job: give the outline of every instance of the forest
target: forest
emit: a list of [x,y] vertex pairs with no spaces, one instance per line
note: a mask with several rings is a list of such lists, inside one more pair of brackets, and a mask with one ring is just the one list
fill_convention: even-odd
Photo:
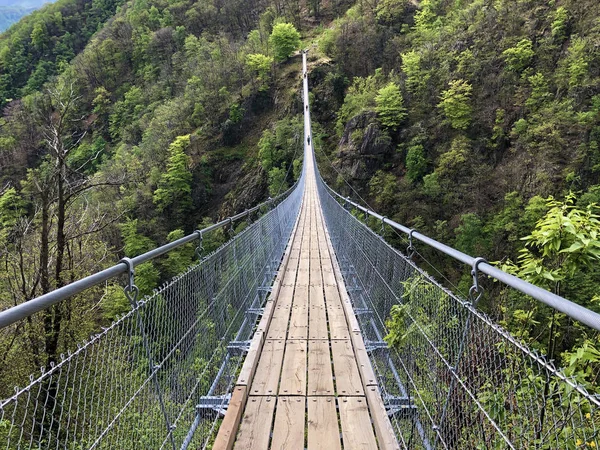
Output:
[[[21,303],[116,263],[121,256],[133,257],[256,204],[292,185],[301,167],[302,134],[299,48],[308,48],[315,148],[322,174],[333,188],[393,219],[471,255],[484,257],[514,274],[594,310],[600,312],[600,4],[595,0],[310,0],[304,3],[287,0],[59,0],[22,19],[0,37],[0,309]],[[46,366],[130,307],[118,284],[110,284],[74,301],[63,304],[0,334],[0,397],[4,397],[39,367]],[[518,338],[543,352],[596,394],[600,363],[600,338],[550,309],[491,283],[480,307]],[[193,256],[190,251],[176,260],[144,263],[135,276],[144,295],[184,269]],[[451,286],[466,295],[472,278],[468,270],[421,247],[419,258],[441,272]],[[389,231],[388,239],[404,249],[406,245]]]

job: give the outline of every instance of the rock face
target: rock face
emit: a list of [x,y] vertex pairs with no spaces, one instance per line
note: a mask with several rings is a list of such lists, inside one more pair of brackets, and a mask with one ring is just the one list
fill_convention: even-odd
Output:
[[391,156],[393,148],[391,139],[385,130],[377,123],[375,112],[363,112],[349,120],[346,126],[339,145],[336,166],[343,174],[357,180],[368,181],[377,170],[381,168],[387,158]]

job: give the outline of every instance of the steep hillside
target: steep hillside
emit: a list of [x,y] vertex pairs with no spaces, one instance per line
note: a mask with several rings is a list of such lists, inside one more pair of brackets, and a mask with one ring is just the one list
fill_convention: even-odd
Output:
[[14,6],[8,6],[0,5],[0,32],[2,32],[9,28],[11,25],[19,21],[21,17],[22,17],[33,12],[36,8],[32,7]]
[[471,253],[493,259],[513,257],[522,246],[518,239],[529,233],[544,210],[542,198],[552,195],[562,198],[570,189],[579,193],[580,206],[599,200],[600,152],[598,144],[600,137],[600,5],[593,1],[459,1],[425,0],[417,7],[408,1],[394,0],[371,4],[361,1],[319,39],[319,49],[332,59],[313,72],[313,82],[320,84],[316,91],[317,118],[328,128],[336,168],[381,211]]
[[82,51],[93,34],[114,14],[117,7],[122,4],[122,0],[60,0],[55,3],[47,5],[25,17],[0,36],[0,106],[3,106],[12,100],[37,91],[51,77],[62,71],[76,54]]
[[[39,90],[22,88],[22,98],[6,101],[0,131],[0,257],[4,270],[0,276],[0,308],[20,303],[114,263],[121,256],[132,257],[205,226],[217,219],[243,210],[285,190],[299,174],[302,143],[300,58],[292,53],[302,45],[296,29],[309,30],[316,24],[310,12],[292,4],[243,1],[173,2],[137,0],[123,4],[71,62],[62,61],[59,75],[50,78]],[[38,366],[54,361],[60,353],[127,309],[129,304],[117,285],[98,290],[68,305],[57,307],[0,342],[0,356],[13,367],[10,377],[17,380]],[[195,255],[191,247],[136,269],[136,283],[143,295],[188,266]],[[18,40],[6,38],[4,53],[26,52]],[[345,6],[338,4],[322,8],[323,17],[334,15],[333,6],[343,13]],[[204,241],[208,251],[223,240],[222,234]],[[0,367],[0,378],[9,377]]]

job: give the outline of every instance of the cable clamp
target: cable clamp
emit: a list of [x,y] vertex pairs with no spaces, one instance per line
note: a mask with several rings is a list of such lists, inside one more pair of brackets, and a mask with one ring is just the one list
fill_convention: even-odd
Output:
[[124,290],[125,295],[129,301],[134,309],[137,305],[137,301],[139,294],[139,290],[135,283],[134,277],[135,273],[134,264],[131,258],[124,257],[118,262],[126,264],[128,272],[128,283]]
[[473,260],[471,274],[473,280],[473,284],[469,290],[469,298],[472,304],[475,306],[481,298],[483,294],[484,290],[479,283],[479,273],[478,268],[479,264],[488,262],[482,257],[478,257]]
[[406,251],[409,258],[410,260],[414,256],[415,250],[415,249],[413,245],[413,235],[416,230],[414,229],[410,229],[408,234],[408,238],[409,244]]
[[385,221],[387,218],[386,216],[382,216],[381,221],[381,225],[380,236],[382,237],[384,236],[385,228]]
[[203,250],[204,252],[203,243],[203,234],[202,230],[195,230],[194,232],[197,236],[199,240],[199,242],[195,250],[195,254],[198,260],[200,260],[202,256]]

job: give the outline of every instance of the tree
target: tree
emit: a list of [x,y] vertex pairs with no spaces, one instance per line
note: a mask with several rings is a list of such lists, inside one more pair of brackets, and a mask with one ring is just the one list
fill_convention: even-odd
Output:
[[250,54],[246,56],[246,65],[250,71],[254,73],[259,84],[259,91],[264,91],[268,90],[269,86],[268,82],[272,64],[273,62],[273,58],[259,53],[255,54]]
[[413,50],[402,54],[402,70],[406,76],[406,86],[409,91],[414,94],[421,94],[425,89],[430,76],[429,72],[425,71],[422,67],[422,58],[421,54]]
[[376,107],[375,109],[382,124],[387,127],[394,129],[407,117],[407,114],[403,104],[403,97],[399,87],[393,82],[391,82],[379,90],[377,95],[375,98]]
[[406,157],[406,175],[409,180],[413,182],[420,181],[426,173],[428,163],[423,146],[421,145],[414,145],[409,147]]
[[188,211],[191,206],[191,190],[192,174],[189,169],[191,162],[190,157],[185,154],[185,149],[189,146],[190,140],[190,135],[178,136],[173,143],[169,146],[169,155],[166,172],[162,174],[157,188],[154,192],[153,200],[159,212],[163,212],[167,207],[171,207],[175,208],[176,212],[182,214]]
[[523,39],[514,47],[506,49],[502,54],[504,57],[508,66],[509,70],[519,73],[526,69],[531,63],[535,54],[533,47],[532,41],[528,39]]
[[442,101],[438,104],[438,108],[442,109],[450,124],[454,129],[465,130],[470,125],[472,118],[472,108],[470,103],[472,92],[472,86],[465,80],[460,79],[449,82],[449,89],[442,92],[441,97]]
[[280,62],[285,60],[290,57],[292,53],[300,47],[300,34],[296,29],[292,23],[279,23],[274,26],[271,34],[269,40],[273,48],[275,59]]

